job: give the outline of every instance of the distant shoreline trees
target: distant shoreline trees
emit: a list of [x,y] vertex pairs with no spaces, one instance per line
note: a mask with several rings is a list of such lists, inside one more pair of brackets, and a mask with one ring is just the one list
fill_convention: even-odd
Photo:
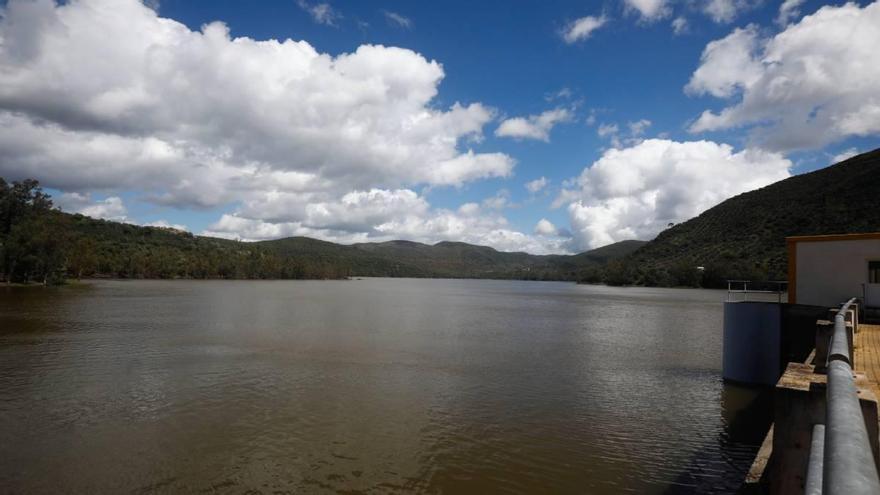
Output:
[[64,283],[66,279],[90,277],[114,278],[203,279],[336,279],[347,278],[350,267],[299,257],[283,257],[259,245],[219,239],[201,238],[180,230],[158,227],[146,227],[94,219],[80,215],[70,215],[55,209],[50,197],[42,191],[38,181],[31,179],[11,183],[0,177],[0,281],[7,284],[39,283],[48,285]]

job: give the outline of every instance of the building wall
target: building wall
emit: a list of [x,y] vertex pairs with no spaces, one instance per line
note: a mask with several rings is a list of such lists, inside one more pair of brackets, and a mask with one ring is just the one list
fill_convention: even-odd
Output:
[[880,239],[864,239],[812,242],[798,242],[796,247],[797,269],[796,284],[797,303],[824,306],[836,306],[850,298],[863,296],[863,284],[868,282],[868,260],[880,260]]

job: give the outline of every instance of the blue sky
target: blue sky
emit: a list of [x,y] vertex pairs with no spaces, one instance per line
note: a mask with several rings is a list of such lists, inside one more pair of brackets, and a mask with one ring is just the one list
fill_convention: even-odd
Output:
[[[8,139],[0,139],[0,175],[13,179],[34,175],[53,192],[62,209],[135,223],[183,226],[194,232],[250,240],[302,234],[345,243],[403,238],[422,241],[459,240],[530,252],[575,252],[627,238],[650,239],[669,222],[681,222],[733,195],[830,164],[836,158],[875,148],[880,127],[880,54],[880,8],[876,4],[754,0],[611,0],[603,2],[475,2],[163,1],[146,7],[135,1],[82,0],[58,6],[47,0],[8,2],[0,26],[6,45],[0,47],[0,62],[9,69],[0,79],[0,122]],[[306,52],[281,43],[286,40],[307,43]]]

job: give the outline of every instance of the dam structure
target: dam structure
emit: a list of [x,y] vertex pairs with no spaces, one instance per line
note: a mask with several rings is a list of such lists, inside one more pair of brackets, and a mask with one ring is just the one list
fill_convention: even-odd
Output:
[[880,420],[878,416],[878,397],[880,393],[880,233],[791,237],[786,239],[788,250],[788,281],[757,285],[744,281],[731,281],[724,309],[724,345],[722,373],[725,380],[749,385],[773,387],[774,400],[773,423],[743,485],[742,493],[779,494],[880,494]]

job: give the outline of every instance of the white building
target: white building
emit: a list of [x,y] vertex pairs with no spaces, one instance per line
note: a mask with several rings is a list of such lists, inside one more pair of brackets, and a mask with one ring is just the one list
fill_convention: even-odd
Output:
[[852,297],[862,298],[867,308],[880,308],[880,232],[874,233],[786,237],[788,256],[788,287],[790,303],[834,307]]

